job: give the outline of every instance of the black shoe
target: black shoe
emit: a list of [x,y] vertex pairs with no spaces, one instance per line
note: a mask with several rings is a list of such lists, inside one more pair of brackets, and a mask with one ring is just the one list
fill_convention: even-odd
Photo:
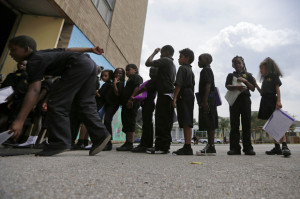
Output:
[[84,146],[85,148],[84,144],[76,144],[72,145],[71,151],[72,150],[84,150]]
[[117,151],[131,151],[133,148],[133,143],[131,142],[126,142],[121,146],[116,148]]
[[176,151],[172,152],[172,154],[177,155],[193,155],[193,151],[192,148],[188,148],[185,147],[181,148]]
[[251,150],[248,150],[244,151],[245,155],[256,155],[255,151]]
[[46,148],[48,149],[44,149],[44,150],[39,152],[34,155],[36,156],[52,156],[57,154],[62,153],[68,150],[69,149],[54,149]]
[[12,147],[15,148],[24,148],[22,149],[26,148],[28,149],[29,148],[34,148],[34,144],[30,144],[26,145],[20,146],[19,145]]
[[239,150],[240,151],[233,150],[229,150],[227,153],[227,155],[241,155],[241,151]]
[[273,155],[277,154],[278,155],[282,155],[282,150],[279,148],[274,147],[272,150],[264,152],[268,155]]
[[157,149],[154,147],[152,148],[147,148],[147,151],[145,151],[149,154],[168,154],[169,152],[169,150],[165,150]]
[[106,145],[111,139],[111,135],[107,133],[107,134],[102,137],[98,142],[93,143],[92,147],[89,152],[89,155],[92,156],[93,156],[102,151]]
[[134,153],[145,153],[147,150],[147,148],[141,145],[138,145],[138,146],[132,149],[131,151]]
[[104,148],[103,151],[111,151],[112,149],[112,145],[111,141],[109,141]]
[[286,146],[282,146],[282,155],[285,155],[283,156],[287,157],[291,155],[291,153],[288,147]]
[[208,144],[200,151],[196,152],[196,155],[201,156],[207,156],[205,155],[209,156],[213,156],[217,154],[216,153],[215,146],[213,145]]

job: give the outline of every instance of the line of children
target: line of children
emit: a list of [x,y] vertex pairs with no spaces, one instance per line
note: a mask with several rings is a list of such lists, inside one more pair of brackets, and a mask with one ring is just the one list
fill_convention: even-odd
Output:
[[[261,88],[255,83],[256,89],[260,92],[261,96],[260,106],[258,116],[259,119],[268,120],[270,116],[271,116],[275,109],[279,109],[282,108],[281,99],[280,88],[279,88],[282,84],[279,78],[283,76],[278,66],[274,60],[268,57],[260,63],[260,70],[261,80],[263,80]],[[267,155],[281,155],[288,156],[292,154],[287,146],[286,140],[286,136],[283,136],[282,141],[282,150],[279,143],[275,142],[275,147],[271,150],[266,152]]]
[[[230,123],[231,127],[230,136],[230,149],[227,154],[230,155],[241,155],[241,147],[239,143],[240,141],[240,133],[239,129],[240,123],[240,117],[241,115],[242,129],[243,151],[246,155],[255,155],[251,142],[251,103],[250,94],[249,90],[254,91],[255,89],[255,83],[252,74],[247,72],[246,66],[244,60],[241,56],[237,56],[232,59],[232,67],[236,70],[232,73],[229,73],[226,79],[225,87],[229,90],[237,90],[241,91],[241,92],[233,104],[230,108]],[[243,82],[246,86],[236,86],[232,85],[233,77],[237,77],[237,81]]]

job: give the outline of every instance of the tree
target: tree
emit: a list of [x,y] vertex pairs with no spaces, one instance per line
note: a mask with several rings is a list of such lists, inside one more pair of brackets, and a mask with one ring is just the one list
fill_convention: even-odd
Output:
[[226,128],[230,128],[230,122],[229,118],[227,118],[219,117],[219,127],[221,128],[223,136],[224,139],[225,135],[225,130]]

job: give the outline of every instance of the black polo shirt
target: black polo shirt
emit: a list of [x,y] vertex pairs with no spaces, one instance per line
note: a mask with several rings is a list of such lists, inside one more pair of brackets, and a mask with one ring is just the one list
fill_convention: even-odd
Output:
[[199,88],[199,92],[200,96],[204,96],[205,92],[205,88],[206,84],[210,84],[210,93],[213,92],[214,92],[215,88],[214,75],[212,70],[210,66],[207,66],[203,68],[200,73]]
[[157,88],[157,83],[156,79],[150,79],[145,86],[147,91],[147,97],[144,101],[144,102],[148,101],[146,102],[150,101],[148,102],[154,102],[155,96],[156,98]]
[[180,66],[176,76],[175,86],[180,86],[182,89],[187,88],[192,88],[194,92],[195,79],[194,74],[192,70],[192,66],[190,65],[183,65],[181,66]]
[[121,101],[122,101],[122,105],[126,105],[129,99],[132,95],[133,92],[135,88],[141,86],[139,85],[143,83],[143,80],[141,76],[137,74],[133,74],[135,75],[130,76],[127,82],[126,81],[126,85],[123,90]]
[[123,91],[124,87],[124,83],[125,82],[121,81],[116,84],[116,85],[118,89],[118,93],[119,95],[117,96],[114,91],[114,87],[112,85],[109,89],[106,95],[105,96],[106,103],[107,103],[111,105],[119,105],[121,102],[120,101]]
[[31,83],[36,81],[40,81],[43,79],[44,75],[61,76],[67,67],[70,67],[71,62],[83,53],[81,53],[65,51],[65,49],[59,48],[55,49],[51,49],[36,51],[31,54],[27,59],[27,65],[26,70],[28,74],[28,82]]
[[270,75],[265,76],[263,82],[262,81],[261,91],[261,95],[268,95],[273,94],[271,95],[276,95],[276,85],[282,86],[280,85],[282,85],[281,81],[277,75],[273,74],[268,74]]
[[[246,80],[254,86],[255,86],[254,78],[253,78],[252,74],[247,72],[243,72],[239,73],[235,71],[236,72],[230,73],[228,74],[225,85],[227,89],[227,85],[232,85],[232,83],[233,77],[237,77],[235,78],[242,77],[246,79]],[[250,94],[248,86],[246,85],[247,86],[247,90],[246,90],[241,93],[242,95],[246,95],[251,96],[251,94]]]
[[153,61],[153,66],[158,68],[157,75],[157,84],[158,94],[161,94],[174,93],[174,85],[176,74],[176,68],[173,62],[173,59],[168,57],[163,57],[161,58]]

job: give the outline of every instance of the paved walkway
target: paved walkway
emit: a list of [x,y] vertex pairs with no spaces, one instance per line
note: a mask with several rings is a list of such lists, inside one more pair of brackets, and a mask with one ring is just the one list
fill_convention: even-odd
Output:
[[[257,156],[227,156],[228,145],[216,145],[217,156],[204,157],[196,156],[174,156],[170,154],[164,155],[136,154],[129,152],[118,152],[114,150],[109,152],[102,152],[95,156],[89,158],[88,151],[71,151],[52,157],[37,157],[30,155],[0,157],[0,198],[4,199],[9,198],[85,198],[190,198],[267,198],[273,199],[284,198],[300,198],[300,145],[289,145],[293,155],[288,159],[281,156],[266,156],[263,151],[271,149],[274,145],[254,145]],[[204,145],[194,146],[194,151],[202,149]],[[183,145],[173,145],[172,150],[177,149]],[[200,162],[200,164],[189,164],[192,162]]]

